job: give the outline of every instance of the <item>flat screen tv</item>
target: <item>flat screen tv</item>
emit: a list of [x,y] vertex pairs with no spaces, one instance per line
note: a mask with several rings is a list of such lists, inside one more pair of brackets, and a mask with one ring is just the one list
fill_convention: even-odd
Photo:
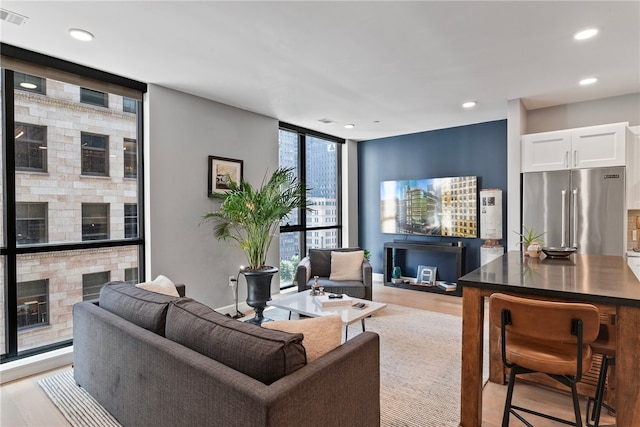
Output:
[[413,180],[385,181],[381,182],[380,192],[381,196],[381,225],[383,233],[476,238],[478,233],[477,199],[478,201],[477,176],[461,176]]

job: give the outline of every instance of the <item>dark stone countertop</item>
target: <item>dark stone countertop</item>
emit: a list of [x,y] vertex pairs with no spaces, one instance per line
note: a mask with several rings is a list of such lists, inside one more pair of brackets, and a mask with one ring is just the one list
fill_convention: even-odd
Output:
[[524,257],[521,252],[510,252],[459,278],[458,283],[465,287],[472,287],[505,292],[511,291],[534,296],[566,298],[597,303],[640,307],[640,283],[627,264],[625,257],[578,254],[574,254],[565,259],[539,258]]

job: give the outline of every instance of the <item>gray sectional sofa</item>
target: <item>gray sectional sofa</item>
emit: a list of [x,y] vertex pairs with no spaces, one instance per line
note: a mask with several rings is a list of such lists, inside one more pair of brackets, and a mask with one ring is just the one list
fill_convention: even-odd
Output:
[[380,426],[379,375],[379,336],[372,332],[364,332],[311,363],[307,363],[303,335],[266,329],[225,316],[189,298],[168,296],[143,290],[125,283],[114,282],[103,286],[99,300],[77,303],[73,309],[74,335],[74,379],[125,426],[316,426]]

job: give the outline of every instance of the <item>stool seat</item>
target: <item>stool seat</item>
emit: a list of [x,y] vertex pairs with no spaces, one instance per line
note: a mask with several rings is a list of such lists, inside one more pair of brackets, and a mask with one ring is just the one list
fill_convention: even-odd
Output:
[[[502,423],[502,427],[508,427],[511,414],[528,426],[533,425],[524,419],[522,413],[531,414],[578,427],[583,427],[576,385],[583,375],[591,369],[593,354],[590,344],[595,341],[599,334],[600,316],[599,310],[591,304],[545,301],[519,297],[494,292],[490,297],[489,315],[491,324],[500,328],[500,345],[503,364],[510,369],[508,387]],[[513,391],[517,375],[532,372],[543,373],[569,387],[572,393],[575,422],[566,420],[527,408],[512,405]]]
[[[542,372],[549,374],[564,375],[568,373],[575,373],[576,369],[576,345],[572,344],[545,342],[538,343],[535,348],[531,348],[531,340],[511,336],[509,339],[509,344],[506,350],[507,359],[511,362],[521,366],[525,366],[533,371]],[[582,370],[581,374],[585,374],[590,370],[592,363],[592,348],[588,345],[582,345]]]

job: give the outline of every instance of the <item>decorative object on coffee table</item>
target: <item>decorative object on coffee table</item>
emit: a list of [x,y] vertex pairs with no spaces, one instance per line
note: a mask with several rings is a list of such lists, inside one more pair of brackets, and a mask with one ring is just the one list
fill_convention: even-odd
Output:
[[279,270],[275,267],[266,265],[266,256],[272,240],[278,229],[280,221],[295,209],[307,209],[307,186],[298,180],[292,168],[279,168],[269,178],[265,177],[260,187],[256,188],[244,180],[237,182],[229,179],[228,190],[221,193],[210,193],[211,197],[222,200],[219,209],[203,214],[203,221],[213,221],[215,237],[222,240],[231,239],[246,255],[248,265],[240,271],[246,278],[248,290],[247,303],[254,308],[256,315],[250,322],[259,324],[267,320],[262,314],[267,302],[271,299],[270,286],[272,276]]

